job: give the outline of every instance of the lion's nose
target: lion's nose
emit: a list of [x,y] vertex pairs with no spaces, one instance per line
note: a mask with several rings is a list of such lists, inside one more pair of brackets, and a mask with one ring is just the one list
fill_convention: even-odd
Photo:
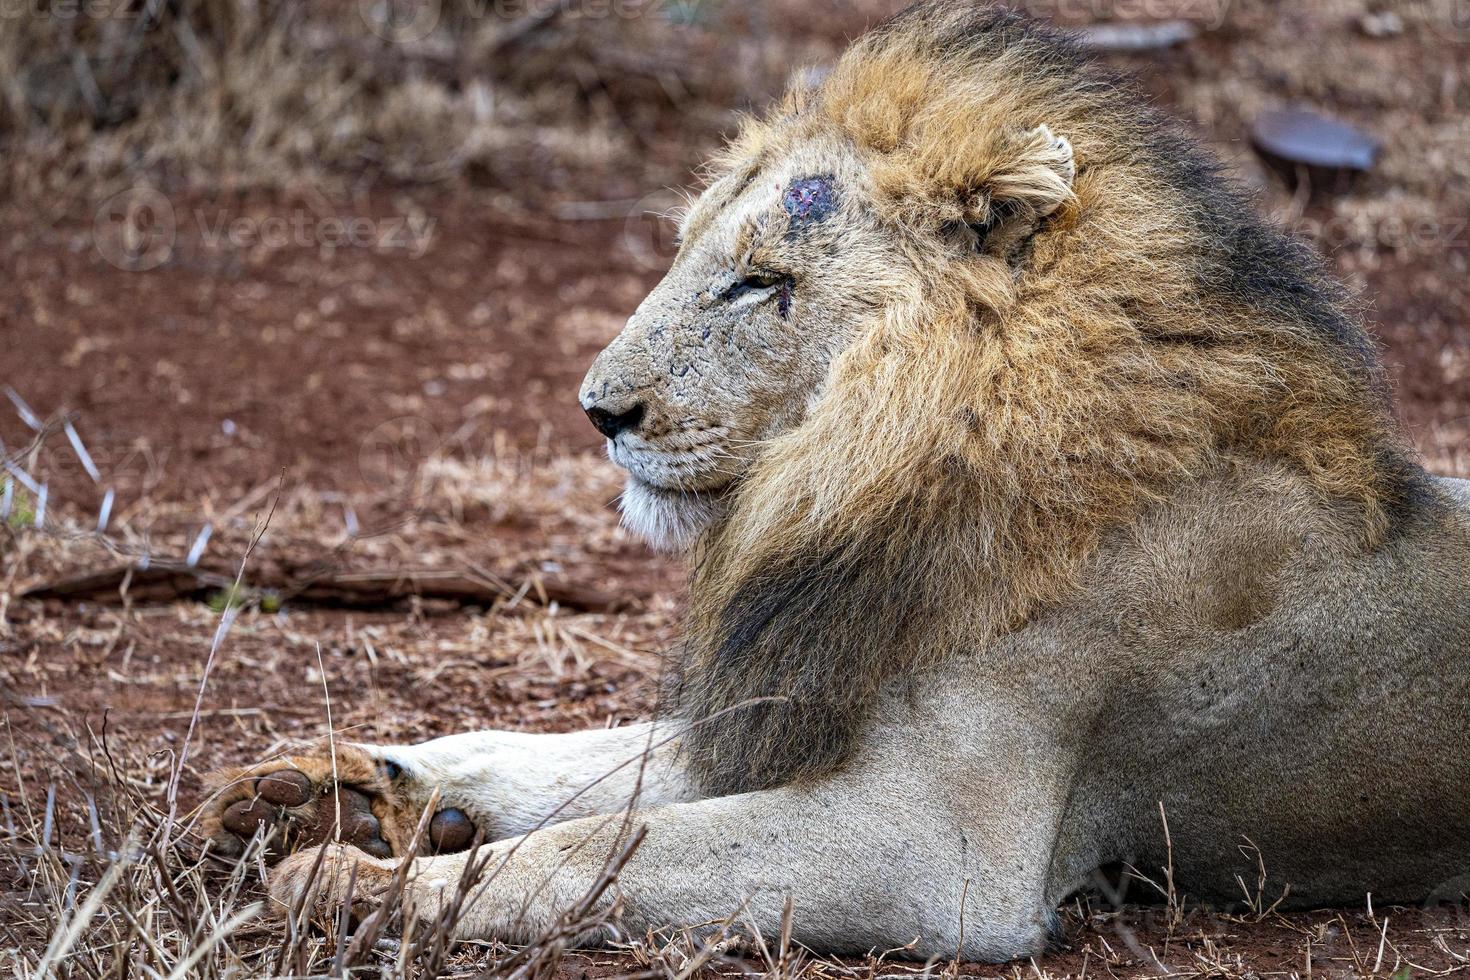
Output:
[[640,402],[623,412],[614,412],[595,405],[584,409],[586,414],[598,431],[608,439],[612,439],[622,432],[634,429],[643,419],[645,412],[645,404]]

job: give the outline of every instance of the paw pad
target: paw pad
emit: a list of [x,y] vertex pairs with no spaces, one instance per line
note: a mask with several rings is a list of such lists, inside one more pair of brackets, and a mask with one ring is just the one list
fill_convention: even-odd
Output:
[[312,797],[312,784],[305,774],[295,770],[284,770],[262,776],[255,781],[251,796],[231,804],[221,816],[221,824],[232,833],[248,839],[262,826],[285,818],[284,809],[304,806]]
[[267,801],[282,806],[293,807],[305,805],[312,797],[312,785],[310,779],[303,773],[297,770],[283,770],[262,776],[256,782],[255,791],[258,796]]
[[333,839],[333,831],[340,813],[340,839],[376,857],[392,857],[392,848],[383,837],[380,821],[372,812],[370,799],[364,792],[348,787],[338,787],[335,806],[330,798],[324,798],[318,807],[315,833],[308,831],[312,844]]
[[[406,851],[420,815],[397,800],[391,785],[403,772],[395,763],[359,758],[340,750],[335,759],[292,759],[280,769],[255,775],[237,770],[220,774],[221,793],[205,821],[205,833],[215,856],[237,859],[244,851],[246,843],[259,832],[272,839],[264,856],[271,863],[296,850],[337,841],[382,859]],[[452,807],[435,812],[426,829],[422,851],[446,855],[472,846],[477,829],[464,811]]]
[[465,850],[471,845],[475,834],[475,827],[464,812],[456,808],[448,808],[435,814],[431,820],[428,831],[431,853],[452,853]]

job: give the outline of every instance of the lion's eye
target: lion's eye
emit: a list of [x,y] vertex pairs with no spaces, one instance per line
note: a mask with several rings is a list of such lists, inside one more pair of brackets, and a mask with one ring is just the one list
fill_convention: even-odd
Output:
[[723,297],[726,301],[743,305],[759,302],[778,294],[788,292],[791,281],[789,277],[763,271],[754,273],[728,287]]

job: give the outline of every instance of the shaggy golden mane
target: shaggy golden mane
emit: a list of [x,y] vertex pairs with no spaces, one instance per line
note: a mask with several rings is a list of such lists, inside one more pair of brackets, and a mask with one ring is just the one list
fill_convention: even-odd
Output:
[[[767,445],[698,551],[685,651],[671,693],[690,728],[684,746],[707,790],[729,793],[819,777],[841,765],[882,686],[961,651],[976,651],[1068,593],[1105,534],[1237,459],[1269,459],[1299,468],[1373,547],[1391,530],[1395,499],[1410,491],[1413,473],[1387,405],[1374,346],[1310,252],[1264,226],[1244,199],[1132,86],[1088,62],[1067,39],[1013,13],[932,1],[913,8],[857,41],[818,88],[796,87],[771,117],[747,123],[718,166],[753,173],[814,140],[839,141],[860,159],[869,182],[863,197],[907,261],[904,283],[833,365],[829,386],[798,427]],[[999,228],[1030,209],[1032,233],[980,255],[952,241],[955,226]],[[1071,143],[1077,169],[1069,187],[1036,127],[1043,124]]]

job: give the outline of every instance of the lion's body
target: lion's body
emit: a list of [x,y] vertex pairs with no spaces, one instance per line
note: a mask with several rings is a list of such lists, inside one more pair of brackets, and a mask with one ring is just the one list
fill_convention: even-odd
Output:
[[[1167,862],[1165,813],[1178,891],[1194,899],[1231,904],[1246,900],[1236,875],[1255,889],[1257,850],[1269,876],[1267,905],[1291,886],[1286,905],[1357,904],[1368,892],[1381,902],[1455,898],[1470,884],[1470,726],[1465,725],[1470,696],[1470,605],[1464,597],[1465,570],[1470,567],[1470,483],[1439,482],[1397,535],[1369,553],[1359,551],[1300,479],[1275,469],[1209,480],[1186,498],[1160,506],[1101,548],[1074,599],[1047,609],[1024,628],[979,652],[963,671],[945,670],[917,703],[938,744],[967,741],[965,760],[944,776],[982,828],[1017,802],[972,791],[999,772],[1050,785],[1032,823],[1057,829],[1047,849],[1048,908],[1101,865],[1126,861],[1160,881]],[[964,704],[984,706],[978,719]]]
[[[829,951],[905,946],[917,955],[1016,956],[1043,944],[1057,903],[1101,865],[1125,861],[1151,872],[1172,860],[1177,888],[1193,897],[1236,901],[1264,861],[1269,895],[1310,903],[1458,895],[1470,870],[1470,596],[1470,491],[1422,473],[1401,445],[1370,340],[1311,256],[1266,227],[1186,142],[1056,36],[1010,15],[926,2],[859,41],[816,91],[797,90],[770,119],[747,126],[689,217],[673,270],[593,367],[581,400],[631,478],[625,509],[633,526],[695,550],[687,641],[660,726],[537,738],[485,733],[355,752],[392,763],[393,782],[365,788],[391,848],[436,788],[492,840],[558,823],[494,852],[511,863],[459,925],[466,934],[528,939],[595,880],[621,825],[598,818],[637,797],[650,835],[622,875],[632,930],[719,919],[745,899],[759,929],[779,932],[785,894],[795,896],[797,939]],[[465,857],[427,858],[416,886],[428,897],[453,884]],[[313,858],[302,852],[276,873],[279,891],[298,890]],[[223,826],[253,814],[235,791]],[[618,767],[645,748],[651,763]]]

